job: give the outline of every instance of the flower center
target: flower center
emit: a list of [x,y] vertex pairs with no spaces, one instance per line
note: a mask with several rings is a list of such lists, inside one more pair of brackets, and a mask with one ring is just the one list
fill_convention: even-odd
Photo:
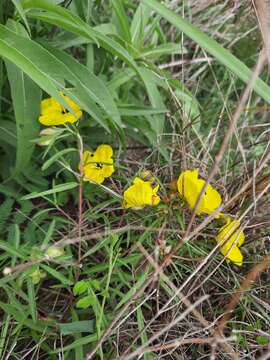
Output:
[[97,162],[96,165],[98,169],[102,169],[103,167],[103,165],[101,163]]

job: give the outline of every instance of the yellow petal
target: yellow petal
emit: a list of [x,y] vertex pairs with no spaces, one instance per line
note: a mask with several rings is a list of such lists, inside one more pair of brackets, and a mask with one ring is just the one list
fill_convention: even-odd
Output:
[[63,107],[59,102],[52,98],[42,100],[41,105],[41,113],[39,117],[39,122],[46,126],[53,126],[62,125],[66,123],[74,123],[82,116],[82,112],[78,105],[69,98],[61,93],[61,95],[65,100],[74,112],[76,114],[73,114],[65,109]]
[[230,244],[234,243],[238,246],[240,246],[244,243],[245,239],[245,236],[240,226],[241,226],[240,222],[229,217],[226,218],[226,223],[220,230],[216,237],[217,241],[222,244],[226,242],[226,243]]
[[206,214],[210,214],[217,208],[221,205],[222,201],[222,199],[219,193],[209,184],[206,189],[206,191],[204,197],[205,201],[204,206],[204,211]]
[[39,117],[39,121],[42,125],[49,126],[55,126],[62,125],[66,123],[66,121],[63,115],[59,112],[51,112],[48,114],[42,115]]
[[243,256],[239,248],[243,244],[245,240],[245,236],[240,226],[240,222],[231,218],[230,216],[225,217],[226,223],[220,230],[217,235],[216,238],[217,241],[221,246],[220,250],[223,255],[238,266],[241,266],[243,261]]
[[158,185],[153,189],[151,185],[151,182],[147,181],[143,181],[143,180],[139,178],[135,178],[132,185],[124,192],[124,198],[123,207],[128,208],[139,209],[145,206],[154,206],[158,205],[160,201],[160,197],[156,193],[158,190]]
[[111,164],[112,162],[113,150],[111,146],[106,144],[103,144],[98,146],[95,152],[96,161],[107,163]]
[[41,101],[41,114],[43,115],[47,114],[51,112],[61,112],[62,108],[60,103],[58,103],[55,99],[51,98],[48,98]]
[[[198,174],[198,168],[193,170],[188,170],[181,173],[178,179],[177,184],[178,190],[180,195],[184,197],[190,208],[190,210],[194,208],[197,200],[201,191],[205,184],[205,182],[203,179],[199,179]],[[202,196],[196,212],[199,215],[203,213],[206,214],[210,214],[217,208],[221,205],[222,200],[220,194],[209,184],[206,188],[205,192]],[[215,216],[218,217],[219,215]]]
[[[198,170],[196,169],[192,171],[190,170],[185,171],[181,173],[178,179],[177,184],[178,190],[181,196],[183,196],[187,202],[191,210],[193,209],[197,200],[199,194],[205,182],[203,180],[199,179],[198,178]],[[204,198],[202,197],[196,212],[197,214],[201,214],[203,209],[204,209]]]
[[226,245],[222,246],[220,252],[229,260],[238,266],[242,266],[243,262],[243,256],[239,248],[238,247],[233,245],[231,248]]
[[85,151],[83,155],[85,180],[89,180],[98,183],[102,183],[105,179],[109,177],[114,173],[115,169],[113,165],[113,161],[112,157],[113,153],[113,149],[109,145],[103,144],[98,147],[95,152]]
[[103,183],[105,179],[103,172],[98,169],[93,168],[89,167],[86,167],[84,170],[84,180],[87,180],[95,182],[99,184]]

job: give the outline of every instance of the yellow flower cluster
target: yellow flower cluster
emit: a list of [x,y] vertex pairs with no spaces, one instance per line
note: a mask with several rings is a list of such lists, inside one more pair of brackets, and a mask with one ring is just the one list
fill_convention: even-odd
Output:
[[[113,150],[110,145],[102,144],[93,152],[89,151],[84,151],[83,156],[83,170],[84,180],[99,184],[103,183],[105,179],[111,176],[115,171],[113,159]],[[239,221],[235,220],[229,216],[225,216],[219,212],[214,216],[217,218],[225,219],[226,223],[220,230],[216,236],[216,240],[220,247],[221,253],[230,261],[239,266],[243,264],[243,256],[239,248],[246,240]],[[153,177],[147,181],[137,177],[133,180],[133,184],[126,189],[123,194],[123,208],[127,209],[131,208],[135,210],[141,209],[146,206],[155,206],[159,204],[161,199],[158,195],[159,185],[153,187],[154,179]],[[66,96],[61,94],[75,114],[70,113],[59,104],[56,100],[51,98],[43,100],[41,104],[41,114],[39,118],[40,123],[47,126],[53,126],[76,122],[83,115],[79,106]],[[205,180],[199,178],[198,168],[193,170],[187,170],[181,173],[177,182],[177,188],[180,196],[184,198],[191,210],[193,210],[201,191],[205,185]],[[196,215],[207,214],[211,214],[222,205],[222,199],[218,191],[208,184],[196,208]]]
[[[243,262],[243,256],[239,248],[244,243],[245,239],[244,233],[241,229],[240,222],[229,216],[225,216],[221,213],[217,213],[215,217],[225,219],[226,223],[220,230],[216,236],[216,240],[220,246],[220,251],[226,258],[228,260],[239,266],[241,266]],[[191,210],[194,208],[201,191],[205,184],[204,180],[199,178],[198,169],[188,170],[181,173],[178,179],[177,185],[179,193],[185,200],[188,204]],[[202,195],[196,210],[196,214],[212,214],[222,203],[222,199],[219,193],[209,184],[208,184],[203,195]]]
[[[101,184],[104,180],[112,175],[115,171],[113,161],[113,150],[110,145],[102,144],[93,152],[87,151],[83,152],[83,165],[84,179],[96,183]],[[124,192],[123,197],[123,207],[127,209],[131,208],[135,210],[141,209],[145,206],[154,206],[159,204],[160,198],[157,194],[159,188],[159,184],[153,188],[151,181],[145,181],[137,177],[134,180],[132,185]]]

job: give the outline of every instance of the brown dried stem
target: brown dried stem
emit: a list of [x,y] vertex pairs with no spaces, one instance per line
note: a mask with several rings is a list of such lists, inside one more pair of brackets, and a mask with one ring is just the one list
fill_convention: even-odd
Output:
[[[253,87],[254,83],[262,70],[265,62],[266,56],[265,51],[261,51],[259,55],[257,63],[250,80],[245,89],[232,118],[228,129],[226,133],[223,141],[220,147],[218,154],[216,155],[214,164],[197,199],[193,210],[192,215],[185,233],[183,237],[176,245],[172,250],[167,259],[167,263],[170,263],[172,255],[176,253],[185,241],[187,241],[188,237],[195,219],[196,214],[199,204],[206,189],[209,184],[215,175],[219,167],[219,165],[222,160],[228,145],[230,139],[234,131],[236,125],[245,107],[245,105],[249,97],[251,91]],[[209,214],[208,218],[212,215],[213,214]]]
[[226,309],[224,314],[220,320],[217,327],[217,334],[218,336],[222,336],[227,323],[231,317],[233,311],[239,303],[243,294],[247,291],[248,291],[259,275],[269,267],[270,267],[270,254],[269,254],[265,256],[263,260],[254,266],[249,272],[241,284],[241,285],[238,290],[234,293]]

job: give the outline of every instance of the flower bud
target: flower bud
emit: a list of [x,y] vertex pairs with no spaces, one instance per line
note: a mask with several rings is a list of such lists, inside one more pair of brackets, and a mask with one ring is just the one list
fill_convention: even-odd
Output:
[[54,127],[50,127],[42,130],[39,135],[40,136],[38,140],[37,139],[37,144],[40,146],[48,146],[53,144],[58,136],[62,133],[63,130],[62,129],[58,129]]
[[45,254],[49,257],[51,258],[55,258],[63,255],[64,253],[64,249],[56,246],[50,246],[47,250]]

